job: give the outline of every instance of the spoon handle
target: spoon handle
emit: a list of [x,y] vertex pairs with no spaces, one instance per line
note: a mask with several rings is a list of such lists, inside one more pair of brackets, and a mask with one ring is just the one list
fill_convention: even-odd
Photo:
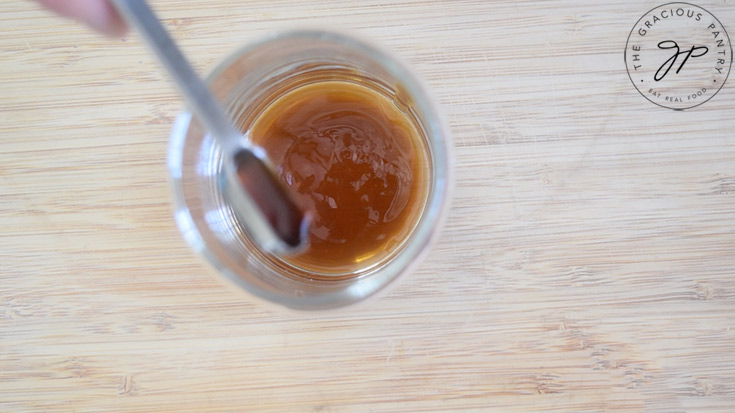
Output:
[[124,17],[137,28],[176,83],[192,110],[204,124],[206,128],[215,138],[226,154],[230,154],[239,145],[242,135],[233,125],[206,85],[195,72],[186,58],[169,35],[145,0],[114,0],[115,5]]

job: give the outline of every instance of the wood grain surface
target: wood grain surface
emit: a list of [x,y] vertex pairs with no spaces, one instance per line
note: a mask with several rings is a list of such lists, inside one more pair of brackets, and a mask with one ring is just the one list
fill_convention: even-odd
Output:
[[[455,138],[456,193],[448,223],[427,261],[394,290],[363,307],[318,314],[274,311],[224,286],[187,248],[172,220],[165,164],[167,137],[182,101],[136,34],[109,40],[40,9],[33,1],[2,0],[0,10],[0,411],[452,411],[461,409],[509,411],[733,411],[735,403],[735,79],[704,105],[682,113],[657,107],[636,92],[627,76],[623,56],[627,36],[637,19],[664,0],[650,1],[324,1],[154,1],[153,5],[201,73],[239,46],[274,30],[304,26],[347,28],[391,47],[414,66],[440,101]],[[735,36],[735,3],[709,0],[696,3],[710,10]]]

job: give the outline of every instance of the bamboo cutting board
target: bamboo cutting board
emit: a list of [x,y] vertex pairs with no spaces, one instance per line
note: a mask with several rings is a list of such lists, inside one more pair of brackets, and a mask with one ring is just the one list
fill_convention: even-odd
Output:
[[[731,79],[711,101],[690,110],[676,111],[656,106],[638,93],[628,76],[624,56],[627,38],[639,18],[664,1],[344,1],[155,1],[153,5],[201,73],[237,47],[274,30],[303,26],[347,28],[389,46],[415,67],[440,101],[454,135],[456,170],[455,198],[448,223],[426,262],[394,290],[363,307],[319,314],[273,311],[223,286],[198,260],[181,239],[171,216],[165,164],[167,136],[182,101],[136,34],[111,41],[45,12],[30,1],[4,0],[0,8],[0,411],[451,411],[462,409],[510,411],[577,410],[733,411],[735,403],[735,79]],[[699,1],[735,36],[735,4],[731,1]]]

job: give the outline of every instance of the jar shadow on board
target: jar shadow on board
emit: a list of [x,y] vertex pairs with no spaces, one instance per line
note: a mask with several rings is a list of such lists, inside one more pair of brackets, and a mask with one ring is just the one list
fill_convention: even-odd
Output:
[[174,195],[175,219],[186,241],[228,281],[260,298],[294,309],[321,310],[345,306],[371,297],[417,265],[438,233],[449,203],[451,156],[448,130],[436,106],[414,74],[394,56],[370,44],[347,35],[331,32],[308,30],[277,34],[243,48],[222,62],[207,79],[212,91],[248,139],[265,149],[283,183],[292,190],[300,205],[312,215],[308,249],[296,255],[279,257],[264,252],[253,243],[221,192],[222,153],[211,137],[189,113],[180,114],[173,128],[167,162]]

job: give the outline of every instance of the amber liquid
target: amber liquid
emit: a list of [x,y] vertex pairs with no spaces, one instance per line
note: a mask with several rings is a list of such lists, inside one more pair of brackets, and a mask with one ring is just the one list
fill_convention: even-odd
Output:
[[426,157],[419,129],[412,118],[388,97],[370,87],[346,81],[325,81],[299,87],[276,99],[256,118],[248,133],[254,143],[264,148],[275,166],[279,178],[295,195],[297,203],[312,216],[308,248],[300,254],[283,258],[286,262],[303,270],[324,274],[349,274],[379,263],[399,248],[416,223],[423,209],[426,196]]

